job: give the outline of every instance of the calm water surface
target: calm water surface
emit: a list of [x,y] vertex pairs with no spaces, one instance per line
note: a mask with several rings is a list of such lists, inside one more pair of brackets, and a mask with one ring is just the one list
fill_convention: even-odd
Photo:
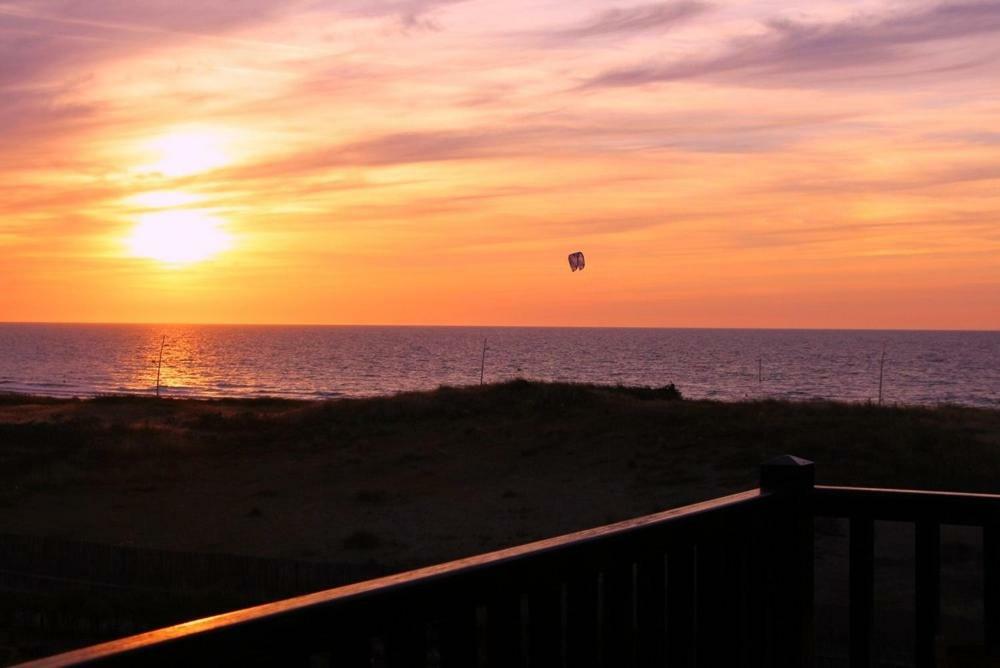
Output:
[[912,332],[888,331],[503,328],[82,325],[0,324],[0,391],[63,396],[89,396],[108,393],[153,393],[160,340],[165,337],[161,382],[167,396],[273,396],[314,399],[341,396],[364,396],[479,382],[483,338],[487,338],[486,382],[515,378],[656,386],[674,382],[687,397],[729,400],[763,396],[798,399],[823,398],[863,401],[878,397],[879,358],[885,346],[884,400],[912,404],[956,403],[1000,407],[1000,332]]

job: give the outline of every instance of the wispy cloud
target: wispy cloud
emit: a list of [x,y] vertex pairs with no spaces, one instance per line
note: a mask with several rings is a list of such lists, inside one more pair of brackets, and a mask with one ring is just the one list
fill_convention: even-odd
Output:
[[929,139],[945,141],[971,145],[994,146],[1000,145],[1000,132],[987,130],[967,130],[967,131],[938,134],[929,135]]
[[[765,35],[735,39],[719,55],[664,63],[648,63],[606,71],[587,81],[588,87],[622,87],[677,80],[722,78],[745,85],[782,83],[829,78],[850,71],[872,72],[883,77],[894,73],[886,68],[896,65],[918,63],[928,55],[922,47],[947,40],[975,38],[1000,33],[1000,3],[990,1],[938,4],[880,16],[862,15],[836,23],[806,23],[788,20],[770,20]],[[964,54],[951,64],[955,67],[972,66],[985,63],[982,55],[970,58]],[[941,64],[930,64],[923,60],[928,71],[940,70]]]
[[[272,17],[283,8],[278,0],[249,0],[237,3],[224,0],[203,0],[195,11],[181,3],[170,0],[147,0],[132,2],[81,3],[70,0],[13,0],[0,3],[0,86],[37,85],[42,77],[78,78],[89,68],[109,58],[132,55],[181,40],[210,40],[227,42],[235,46],[260,48],[263,43],[229,37],[229,31]],[[295,50],[291,45],[266,44]]]
[[331,1],[322,0],[319,5],[343,14],[373,17],[395,17],[404,28],[422,28],[434,29],[438,26],[432,20],[434,12],[448,6],[465,2],[468,0],[335,0]]
[[664,2],[609,9],[602,11],[579,23],[566,27],[540,32],[539,37],[545,40],[556,42],[574,41],[602,37],[619,37],[653,31],[677,24],[703,14],[712,6],[698,0],[680,0],[675,2]]
[[0,3],[0,16],[38,24],[46,23],[122,32],[172,34],[211,34],[274,15],[288,5],[277,0],[242,0],[238,3],[227,0],[201,0],[196,10],[174,0],[137,0],[133,2],[80,2],[73,0],[8,0]]
[[705,153],[756,154],[782,150],[836,122],[847,122],[852,118],[848,114],[774,112],[751,118],[736,114],[682,111],[654,115],[644,114],[580,115],[569,112],[545,115],[544,121],[501,126],[495,125],[474,126],[453,130],[446,129],[391,133],[271,157],[221,170],[214,178],[235,181],[301,177],[337,168],[371,168],[467,160],[546,158],[598,159],[611,156],[653,155],[667,153]]

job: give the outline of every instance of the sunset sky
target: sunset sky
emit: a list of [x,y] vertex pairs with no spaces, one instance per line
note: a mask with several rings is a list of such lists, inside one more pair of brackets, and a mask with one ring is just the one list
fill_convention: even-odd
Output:
[[[0,321],[328,323],[1000,329],[1000,0],[939,2],[868,0],[685,0],[648,4],[564,0],[0,0]],[[565,256],[581,249],[588,259],[584,272],[570,272]]]

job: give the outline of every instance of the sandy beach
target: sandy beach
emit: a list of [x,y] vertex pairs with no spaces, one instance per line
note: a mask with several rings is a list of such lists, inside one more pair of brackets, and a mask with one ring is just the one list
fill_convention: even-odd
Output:
[[13,397],[0,398],[0,459],[6,481],[0,492],[0,531],[152,548],[216,552],[311,560],[375,560],[392,568],[416,566],[600,524],[755,486],[755,466],[771,456],[788,452],[815,460],[820,482],[995,492],[1000,468],[1000,411],[956,407],[907,408],[821,403],[671,401],[625,389],[515,382],[501,385],[332,402],[161,400],[125,397],[79,401]]

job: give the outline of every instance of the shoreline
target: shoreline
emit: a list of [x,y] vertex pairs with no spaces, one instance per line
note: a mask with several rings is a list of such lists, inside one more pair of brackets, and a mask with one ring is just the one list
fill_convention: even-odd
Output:
[[[414,394],[423,394],[454,390],[473,390],[482,386],[475,382],[463,385],[440,385],[435,388],[398,390],[378,393],[355,394],[333,391],[319,393],[315,396],[294,396],[277,393],[248,395],[228,394],[171,394],[169,387],[161,388],[161,395],[157,396],[154,389],[142,392],[100,392],[63,395],[0,389],[0,403],[64,402],[147,400],[210,402],[283,402],[309,404],[321,404],[329,401],[388,399]],[[805,396],[800,397],[771,394],[737,398],[685,397],[685,401],[725,404],[736,404],[769,402],[793,404],[825,403],[849,406],[867,406],[906,409],[964,408],[1000,412],[1000,399],[995,400],[997,406],[951,401],[913,403],[902,401],[878,401],[872,398]],[[530,384],[578,386],[610,391],[653,390],[659,389],[651,386],[534,380],[515,378],[510,380],[487,383],[486,386],[525,382]]]
[[482,375],[492,384],[527,377],[537,382],[600,383],[658,386],[674,382],[688,398],[731,401],[762,399],[867,402],[880,398],[905,405],[952,404],[1000,408],[1000,338],[989,332],[838,330],[749,330],[486,328],[280,328],[276,329],[133,326],[58,327],[24,325],[0,327],[0,347],[5,350],[0,372],[0,392],[61,397],[155,394],[160,367],[162,395],[203,399],[235,397],[285,398],[322,401],[330,398],[391,396],[399,392],[435,391],[439,385],[474,387]]

